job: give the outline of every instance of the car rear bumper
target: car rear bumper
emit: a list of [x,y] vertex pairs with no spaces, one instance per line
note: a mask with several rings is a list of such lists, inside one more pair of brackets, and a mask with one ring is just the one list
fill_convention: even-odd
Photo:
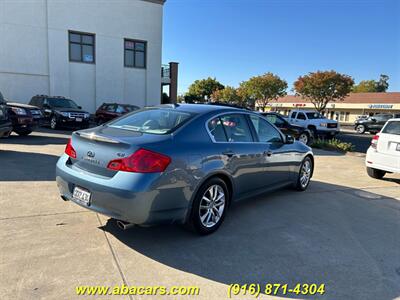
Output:
[[[161,177],[159,173],[147,174],[143,174],[123,172],[118,172],[112,177],[97,176],[93,174],[80,170],[75,169],[67,164],[69,157],[64,154],[57,163],[56,170],[56,178],[58,187],[62,197],[90,210],[100,213],[109,217],[140,225],[150,225],[164,223],[182,222],[186,216],[189,204],[188,191],[183,187],[168,187],[157,181]],[[89,206],[83,204],[72,197],[72,195],[75,185],[92,193]]]
[[369,148],[366,155],[366,166],[372,168],[385,171],[388,172],[396,173],[400,173],[400,154],[399,152],[399,156],[397,156],[381,153],[378,152],[373,149]]

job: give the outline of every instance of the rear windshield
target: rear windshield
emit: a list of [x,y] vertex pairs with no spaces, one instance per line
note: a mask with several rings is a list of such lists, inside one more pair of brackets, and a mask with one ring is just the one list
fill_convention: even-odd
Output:
[[170,109],[145,109],[143,110],[139,110],[136,112],[131,113],[108,124],[109,127],[117,128],[145,133],[156,134],[165,134],[169,133],[173,131],[191,118],[192,114],[185,112],[177,111]]
[[383,128],[382,133],[392,134],[399,135],[400,135],[400,121],[389,121],[386,126]]

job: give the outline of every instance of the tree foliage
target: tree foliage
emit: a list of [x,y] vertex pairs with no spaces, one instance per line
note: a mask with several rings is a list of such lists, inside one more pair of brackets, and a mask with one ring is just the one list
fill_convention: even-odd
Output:
[[237,104],[240,102],[240,97],[237,92],[236,88],[229,86],[227,86],[223,89],[217,90],[213,92],[211,96],[212,100],[218,102],[224,102],[228,103]]
[[352,92],[358,93],[379,92],[386,92],[389,86],[388,79],[389,81],[389,76],[382,74],[381,73],[379,81],[373,80],[364,80],[359,83],[359,84],[354,86]]
[[197,80],[192,83],[189,87],[188,93],[185,96],[185,100],[190,103],[193,102],[197,101],[201,102],[205,102],[210,99],[211,95],[216,91],[219,90],[224,89],[224,86],[215,78],[208,77],[207,79]]
[[241,83],[238,91],[239,95],[251,103],[255,103],[256,100],[258,105],[263,111],[270,101],[275,100],[286,95],[286,90],[288,86],[286,81],[282,79],[278,76],[270,72],[263,75],[253,77],[248,80]]
[[307,75],[301,76],[294,82],[294,88],[297,93],[295,94],[311,101],[317,111],[320,112],[324,111],[328,103],[338,101],[342,101],[351,91],[354,81],[350,76],[338,73],[332,70],[333,71],[322,71],[312,72]]

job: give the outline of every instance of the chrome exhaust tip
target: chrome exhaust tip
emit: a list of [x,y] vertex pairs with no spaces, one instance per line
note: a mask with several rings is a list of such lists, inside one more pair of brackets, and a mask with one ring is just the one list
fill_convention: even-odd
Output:
[[130,228],[135,226],[135,224],[119,220],[117,220],[117,225],[120,229],[125,230],[126,230]]

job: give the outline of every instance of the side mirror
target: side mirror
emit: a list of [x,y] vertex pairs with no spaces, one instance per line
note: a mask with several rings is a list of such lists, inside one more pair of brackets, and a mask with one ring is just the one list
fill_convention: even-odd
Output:
[[375,118],[371,118],[372,123],[373,122],[376,122],[376,119]]
[[78,106],[78,109],[82,109],[82,106]]
[[285,143],[288,144],[293,144],[295,140],[293,136],[291,135],[286,135],[285,138]]
[[43,108],[45,109],[49,109],[51,107],[47,104],[43,104]]

